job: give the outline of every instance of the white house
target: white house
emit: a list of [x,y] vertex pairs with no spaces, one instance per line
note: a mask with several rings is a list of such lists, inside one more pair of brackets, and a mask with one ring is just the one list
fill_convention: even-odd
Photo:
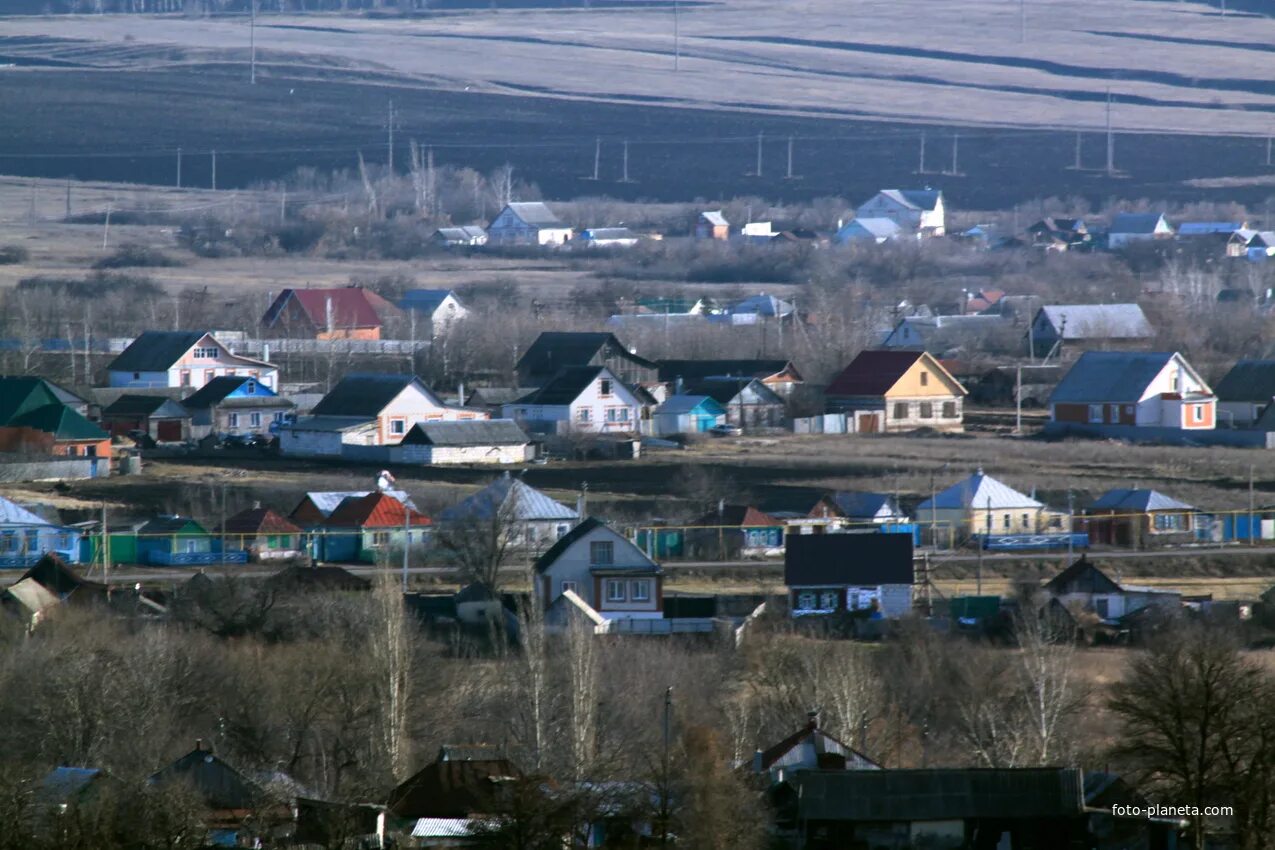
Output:
[[263,386],[273,390],[278,386],[278,369],[270,363],[237,355],[206,331],[145,331],[108,365],[108,386],[115,388],[141,388],[186,387],[196,391],[214,378],[226,376],[245,376],[254,378]]
[[445,247],[481,246],[486,244],[488,239],[487,232],[481,226],[464,226],[446,227],[440,228],[435,232],[433,239],[436,244]]
[[873,243],[878,244],[898,239],[903,234],[903,230],[896,220],[884,217],[878,218],[855,218],[840,227],[835,236],[835,241],[840,244],[861,243]]
[[627,227],[602,227],[583,230],[580,235],[580,242],[591,247],[631,247],[639,243],[639,237]]
[[855,218],[860,219],[884,218],[895,222],[902,230],[922,236],[944,236],[946,231],[944,199],[941,191],[926,188],[921,190],[887,189],[879,192],[856,209]]
[[638,396],[609,369],[602,366],[573,366],[560,369],[545,385],[512,403],[502,405],[503,418],[514,420],[531,433],[573,433],[620,434],[633,433],[638,430],[642,403]]
[[496,519],[507,528],[508,540],[511,546],[522,548],[537,548],[546,547],[565,536],[580,520],[579,510],[560,503],[507,473],[469,497],[439,513],[438,522],[445,526],[452,523],[489,523]]
[[1076,362],[1055,388],[1048,401],[1051,422],[1096,425],[1154,427],[1194,430],[1214,429],[1216,420],[1216,395],[1195,369],[1177,352],[1142,353],[1110,351],[1086,351]]
[[413,289],[405,291],[397,305],[407,313],[414,331],[414,338],[420,339],[429,338],[445,332],[452,324],[465,318],[469,312],[460,302],[453,291],[445,289]]
[[661,619],[663,615],[662,594],[662,572],[658,564],[625,537],[594,518],[587,518],[562,537],[535,562],[537,585],[544,607],[548,608],[566,591],[570,590],[605,619]]
[[534,451],[529,438],[513,421],[502,419],[488,420],[419,422],[413,426],[391,454],[390,460],[397,463],[434,465],[463,463],[470,464],[506,464],[525,463],[533,457]]
[[564,244],[573,237],[573,229],[564,223],[542,202],[514,202],[508,204],[487,227],[487,244],[493,246],[551,246]]
[[1174,230],[1163,213],[1119,213],[1112,219],[1108,234],[1108,249],[1117,250],[1135,242],[1173,238]]
[[1181,593],[1171,590],[1123,584],[1112,580],[1083,556],[1044,586],[1045,592],[1070,611],[1091,613],[1104,622],[1111,623],[1137,611],[1152,607],[1168,612],[1181,610]]
[[974,474],[921,502],[915,509],[916,522],[930,527],[940,540],[945,533],[960,538],[967,534],[1033,534],[1042,532],[1054,519],[1043,503],[986,474],[981,467]]
[[444,402],[413,375],[350,374],[338,383],[314,408],[311,415],[279,428],[281,453],[302,456],[354,456],[349,447],[381,447],[398,445],[416,423],[452,421],[484,420],[490,417],[485,411]]

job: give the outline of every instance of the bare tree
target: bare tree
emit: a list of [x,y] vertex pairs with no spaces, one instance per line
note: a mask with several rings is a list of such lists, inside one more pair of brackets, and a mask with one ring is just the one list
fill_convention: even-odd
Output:
[[376,667],[380,693],[379,726],[381,740],[393,777],[400,782],[410,773],[410,743],[408,733],[409,698],[412,669],[412,655],[405,603],[397,582],[387,571],[378,575],[374,591],[376,621],[371,626],[371,656]]

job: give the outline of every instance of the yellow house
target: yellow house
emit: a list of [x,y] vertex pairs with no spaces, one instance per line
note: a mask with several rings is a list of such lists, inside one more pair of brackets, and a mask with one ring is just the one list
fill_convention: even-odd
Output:
[[854,418],[855,432],[890,431],[906,431],[924,427],[945,431],[963,431],[963,399],[968,391],[928,352],[888,350],[868,350],[860,353],[826,389],[829,411],[846,413]]

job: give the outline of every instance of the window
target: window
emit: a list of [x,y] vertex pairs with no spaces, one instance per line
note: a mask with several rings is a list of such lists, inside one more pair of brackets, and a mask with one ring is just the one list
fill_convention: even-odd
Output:
[[610,396],[612,393],[612,382],[607,379],[602,379],[600,382],[600,387],[599,391],[601,396]]
[[1030,517],[1028,513],[1024,513],[1022,516],[1022,526],[1025,530],[1030,527]]
[[201,359],[216,359],[220,351],[215,347],[196,347],[193,351],[193,358],[198,360]]
[[283,412],[274,412],[272,415],[272,421],[276,423],[283,423]]
[[942,405],[942,417],[946,419],[953,419],[957,418],[957,406],[955,402],[944,402]]
[[609,602],[622,602],[626,601],[626,581],[615,579],[608,579],[606,583],[606,600]]
[[905,402],[895,402],[893,410],[893,418],[897,420],[908,419],[908,404]]
[[1101,619],[1107,619],[1109,615],[1109,600],[1104,597],[1099,597],[1094,600],[1095,612]]
[[556,531],[556,537],[560,538],[566,534],[569,530],[568,526],[564,524],[557,526]]
[[1089,423],[1102,424],[1104,421],[1104,406],[1101,404],[1090,404],[1088,407],[1088,419]]
[[650,601],[650,580],[638,580],[631,582],[630,597],[632,602],[645,602]]
[[577,582],[565,580],[561,582],[561,592],[564,593],[568,591],[577,592]]
[[250,380],[246,383],[245,388],[245,394],[250,395],[254,395],[256,386],[255,382]]
[[607,411],[607,420],[610,422],[627,422],[629,419],[629,412],[628,408],[609,408]]
[[1196,423],[1200,423],[1204,421],[1204,405],[1192,405],[1192,422]]
[[228,427],[233,428],[239,427],[239,413],[230,413],[227,418],[228,420]]
[[923,370],[919,373],[920,385],[923,387],[928,386],[928,380],[929,376],[927,372]]
[[390,433],[396,435],[401,435],[405,433],[406,429],[406,421],[403,419],[392,419],[390,422]]
[[839,594],[835,591],[825,591],[820,594],[820,609],[825,610],[836,610],[838,606],[838,598]]
[[590,543],[590,565],[612,565],[614,562],[614,545],[612,541],[594,541]]
[[927,419],[932,418],[933,414],[932,404],[928,402],[923,402],[919,404],[919,414],[920,418]]
[[373,548],[383,547],[388,545],[390,540],[390,533],[387,531],[374,531],[371,536],[371,543]]
[[[189,385],[189,372],[183,372],[183,385]],[[133,380],[140,380],[140,372],[133,372]]]
[[1185,515],[1179,514],[1170,514],[1158,513],[1154,515],[1153,525],[1156,532],[1168,532],[1183,531],[1187,529],[1187,519]]
[[[190,386],[191,376],[189,370],[183,370],[179,373],[180,377],[179,380],[181,386],[186,387]],[[139,379],[140,377],[139,373],[134,373],[134,379]]]
[[1007,530],[1011,528],[1012,524],[1011,514],[1007,513],[1003,515],[1003,527]]
[[258,412],[254,412],[250,414],[250,426],[255,428],[260,426],[261,422],[261,414]]
[[797,608],[800,610],[814,610],[816,603],[816,594],[811,591],[804,591],[797,596]]
[[587,423],[591,421],[591,409],[587,408],[581,408],[577,410],[576,418],[578,423]]

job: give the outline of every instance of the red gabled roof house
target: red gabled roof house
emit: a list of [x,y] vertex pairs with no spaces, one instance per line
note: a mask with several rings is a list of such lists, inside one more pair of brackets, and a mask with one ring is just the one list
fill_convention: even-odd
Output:
[[394,550],[401,552],[404,545],[418,547],[424,544],[427,533],[426,528],[432,525],[432,520],[427,516],[403,504],[398,498],[381,491],[375,491],[363,496],[352,496],[343,500],[327,519],[321,531],[316,549],[321,560],[334,561],[361,561],[375,563]]
[[854,419],[854,431],[861,433],[875,431],[907,431],[925,427],[946,431],[963,431],[963,399],[967,392],[961,383],[933,356],[924,351],[870,350],[862,352],[834,379],[825,392],[829,412],[843,412]]
[[263,330],[278,336],[321,339],[354,339],[375,340],[381,338],[383,325],[386,319],[400,314],[399,309],[376,293],[358,286],[323,289],[283,289],[262,318]]
[[223,534],[227,541],[228,548],[246,550],[251,558],[258,561],[283,560],[299,557],[303,554],[302,540],[303,532],[301,528],[275,511],[258,505],[240,512],[228,518],[223,526]]

